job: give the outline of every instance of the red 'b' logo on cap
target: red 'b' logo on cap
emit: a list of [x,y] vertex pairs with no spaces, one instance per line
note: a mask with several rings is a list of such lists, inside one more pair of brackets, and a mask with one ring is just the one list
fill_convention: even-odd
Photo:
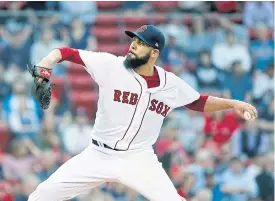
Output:
[[141,26],[137,31],[138,32],[144,32],[147,28],[147,26],[145,25]]

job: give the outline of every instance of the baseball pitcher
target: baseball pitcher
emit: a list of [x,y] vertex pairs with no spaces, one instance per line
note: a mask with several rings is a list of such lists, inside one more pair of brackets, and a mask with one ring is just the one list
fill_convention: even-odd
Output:
[[68,200],[93,188],[105,182],[119,182],[137,191],[151,201],[180,201],[185,199],[180,197],[154,152],[152,146],[157,140],[164,118],[175,108],[184,106],[192,110],[203,112],[211,112],[228,109],[234,109],[242,118],[252,120],[257,117],[257,111],[253,106],[247,103],[235,100],[225,99],[200,94],[192,88],[184,81],[172,73],[154,65],[165,45],[165,39],[163,33],[153,25],[144,25],[134,32],[124,31],[132,39],[127,56],[121,57],[107,53],[87,51],[65,47],[54,49],[36,65],[29,67],[30,71],[35,79],[36,93],[42,108],[47,109],[50,103],[51,85],[50,78],[53,66],[57,63],[67,61],[82,65],[99,86],[99,97],[95,123],[91,137],[91,143],[85,150],[65,163],[45,181],[39,185],[35,191],[29,196],[29,201],[57,201]]

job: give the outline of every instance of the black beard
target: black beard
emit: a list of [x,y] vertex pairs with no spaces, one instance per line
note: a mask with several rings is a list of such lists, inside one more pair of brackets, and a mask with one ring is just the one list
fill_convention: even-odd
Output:
[[135,69],[142,65],[146,64],[148,61],[150,57],[150,54],[146,54],[148,55],[142,57],[136,58],[132,58],[128,55],[127,55],[125,60],[124,61],[124,65],[126,68],[127,69]]

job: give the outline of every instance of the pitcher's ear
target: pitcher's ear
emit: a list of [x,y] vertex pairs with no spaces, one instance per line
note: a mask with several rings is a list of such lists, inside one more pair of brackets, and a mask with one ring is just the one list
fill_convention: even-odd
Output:
[[151,53],[151,56],[155,58],[155,57],[159,56],[160,53],[159,50],[155,49],[153,49]]

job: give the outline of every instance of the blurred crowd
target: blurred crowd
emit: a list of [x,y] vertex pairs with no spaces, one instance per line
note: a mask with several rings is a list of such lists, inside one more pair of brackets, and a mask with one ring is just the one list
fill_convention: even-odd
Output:
[[[0,201],[25,201],[38,184],[46,179],[61,165],[87,147],[94,122],[94,111],[86,107],[73,107],[70,90],[74,87],[68,80],[70,70],[81,66],[72,66],[68,61],[54,66],[53,77],[56,82],[63,80],[61,91],[58,84],[54,88],[51,106],[48,110],[42,112],[33,93],[33,80],[26,70],[26,64],[38,62],[54,48],[65,46],[93,51],[98,51],[102,44],[93,31],[96,26],[97,16],[107,14],[129,14],[133,16],[158,15],[160,11],[166,20],[158,26],[166,35],[166,46],[158,61],[158,65],[176,74],[202,94],[212,95],[246,101],[256,106],[260,117],[254,121],[244,121],[231,111],[224,111],[212,113],[200,113],[179,107],[166,118],[159,138],[154,148],[167,173],[172,180],[180,195],[191,201],[274,201],[274,56],[274,2],[268,2],[172,2],[173,7],[169,10],[159,11],[153,2],[116,2],[119,7],[104,9],[100,2],[89,1],[85,2],[0,2],[0,9],[10,14],[0,16],[0,169]],[[143,201],[147,199],[129,188],[117,183],[107,183],[72,200],[75,201]],[[191,18],[189,23],[182,23],[180,16],[186,12]],[[229,17],[233,15],[242,17],[237,23]],[[40,15],[44,11],[54,11],[50,14]],[[121,28],[121,38],[125,33]],[[210,18],[204,17],[212,13]],[[96,92],[96,87],[92,88]]]

